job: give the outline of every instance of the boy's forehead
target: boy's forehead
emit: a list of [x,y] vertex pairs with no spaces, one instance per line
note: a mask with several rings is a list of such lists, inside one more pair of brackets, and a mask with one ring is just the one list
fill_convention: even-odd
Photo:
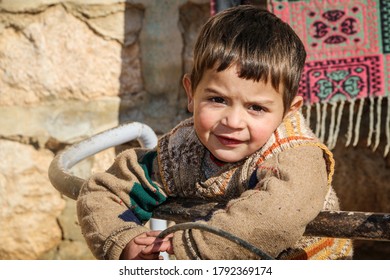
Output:
[[246,85],[251,86],[256,86],[261,84],[265,87],[271,88],[275,90],[278,94],[282,92],[283,86],[281,85],[276,90],[273,86],[270,79],[262,79],[258,80],[240,77],[240,69],[235,63],[226,69],[218,71],[217,67],[206,69],[201,79],[200,83],[205,84],[225,85],[229,85],[233,87],[237,86],[236,82],[243,81],[247,81],[250,83],[245,83]]

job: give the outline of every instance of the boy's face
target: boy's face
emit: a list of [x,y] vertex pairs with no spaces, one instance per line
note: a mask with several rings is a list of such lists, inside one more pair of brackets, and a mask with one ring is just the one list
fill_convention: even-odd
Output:
[[[195,130],[199,139],[206,148],[218,159],[225,162],[237,162],[249,156],[263,146],[283,120],[284,114],[282,95],[275,90],[270,83],[258,82],[237,77],[237,67],[233,66],[219,73],[214,69],[210,69],[205,72],[195,91],[192,90],[191,83],[188,77],[184,77],[183,82],[188,98],[188,110],[193,113]],[[299,109],[302,102],[301,97],[296,97],[287,113],[288,114]]]

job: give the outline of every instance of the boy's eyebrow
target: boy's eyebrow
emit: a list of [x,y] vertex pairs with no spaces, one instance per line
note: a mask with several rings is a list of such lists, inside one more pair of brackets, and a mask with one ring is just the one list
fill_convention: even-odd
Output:
[[[261,96],[259,100],[259,98],[256,98],[256,100],[249,100],[248,103],[257,103],[263,105],[271,105],[275,103],[275,101],[271,99],[262,99]],[[223,93],[218,91],[219,90],[209,87],[208,87],[204,89],[204,91],[210,94],[217,94],[222,96],[226,96],[227,95]]]
[[260,100],[259,103],[267,105],[271,105],[275,103],[275,101],[270,99],[262,99],[264,100]]
[[204,91],[207,92],[212,93],[223,94],[214,88],[206,87]]

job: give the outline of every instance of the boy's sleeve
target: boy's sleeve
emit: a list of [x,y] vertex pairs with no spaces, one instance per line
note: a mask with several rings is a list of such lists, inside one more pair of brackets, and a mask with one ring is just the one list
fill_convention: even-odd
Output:
[[[229,202],[226,208],[215,212],[207,224],[227,231],[245,240],[274,257],[284,250],[294,245],[303,235],[306,225],[316,217],[323,208],[326,195],[329,189],[328,176],[322,150],[316,147],[304,146],[293,149],[290,149],[279,154],[267,161],[258,168],[257,173],[258,182],[255,188],[244,192],[240,197]],[[188,230],[174,233],[174,249],[177,259],[252,259],[257,257],[246,249],[223,238],[207,232],[196,230]]]
[[149,151],[142,149],[130,149],[117,156],[114,163],[106,172],[93,175],[84,185],[81,190],[77,202],[77,209],[78,217],[82,232],[92,253],[99,259],[118,259],[127,243],[141,233],[151,230],[142,225],[151,217],[153,209],[166,200],[166,195],[160,187],[160,184],[151,179],[155,177],[153,171],[157,170],[156,163],[156,151]]

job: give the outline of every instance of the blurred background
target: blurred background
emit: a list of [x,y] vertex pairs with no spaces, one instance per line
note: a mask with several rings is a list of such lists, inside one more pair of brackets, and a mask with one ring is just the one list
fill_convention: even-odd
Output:
[[[209,17],[212,12],[209,0],[75,0],[69,1],[47,0],[0,0],[0,259],[94,259],[84,241],[77,221],[75,201],[61,195],[50,183],[48,177],[48,168],[55,155],[66,147],[97,133],[129,121],[138,121],[148,124],[159,135],[165,133],[179,121],[189,117],[186,107],[186,97],[181,85],[181,78],[191,67],[193,46],[200,27]],[[343,210],[379,212],[390,212],[390,156],[383,157],[384,148],[382,144],[374,151],[366,146],[370,122],[369,116],[370,106],[364,106],[361,121],[361,135],[358,144],[346,147],[348,124],[348,119],[341,120],[339,140],[333,150],[336,161],[334,186],[339,195]],[[92,173],[106,169],[111,163],[118,149],[111,148],[78,164],[72,172],[85,179]],[[355,259],[390,259],[390,242],[356,241]],[[266,1],[254,1],[258,5],[266,7]],[[386,110],[388,101],[384,100],[381,106]]]

